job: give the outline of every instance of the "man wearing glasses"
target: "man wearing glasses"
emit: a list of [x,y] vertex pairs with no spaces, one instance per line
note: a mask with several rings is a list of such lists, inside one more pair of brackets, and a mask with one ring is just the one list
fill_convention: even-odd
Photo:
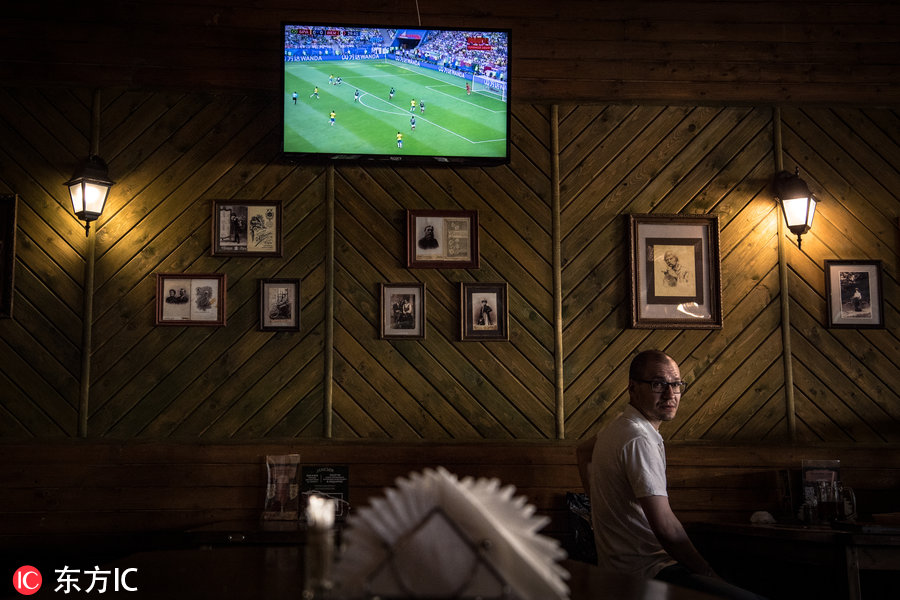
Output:
[[647,350],[635,355],[629,370],[629,403],[624,412],[600,431],[596,437],[581,444],[578,449],[579,464],[590,500],[599,567],[645,578],[655,578],[732,598],[759,598],[720,579],[694,546],[670,506],[667,494],[665,447],[658,430],[661,423],[675,418],[686,385],[681,379],[679,367],[671,357],[659,350]]

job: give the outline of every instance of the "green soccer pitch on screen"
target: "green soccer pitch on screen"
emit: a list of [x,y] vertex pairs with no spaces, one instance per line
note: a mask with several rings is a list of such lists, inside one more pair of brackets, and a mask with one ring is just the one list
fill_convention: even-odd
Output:
[[283,118],[283,151],[288,158],[300,160],[373,160],[441,164],[501,164],[509,161],[509,69],[510,31],[502,30],[363,26],[291,23],[282,25],[284,37]]

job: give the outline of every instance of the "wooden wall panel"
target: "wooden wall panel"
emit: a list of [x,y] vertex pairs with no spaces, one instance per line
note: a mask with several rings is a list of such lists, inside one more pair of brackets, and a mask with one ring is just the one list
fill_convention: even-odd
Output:
[[[683,399],[679,420],[666,426],[668,436],[678,439],[734,439],[742,436],[743,427],[753,420],[753,432],[775,430],[785,412],[764,410],[770,398],[781,391],[784,375],[778,367],[781,351],[778,293],[774,202],[764,191],[772,172],[771,111],[766,109],[614,106],[610,107],[579,107],[567,112],[562,124],[564,139],[576,141],[561,152],[562,188],[576,192],[568,196],[563,212],[564,300],[566,315],[566,415],[568,436],[579,437],[599,427],[626,402],[627,366],[634,351],[653,347],[664,349],[681,363],[682,373],[691,386]],[[720,215],[724,328],[719,331],[696,330],[654,331],[628,329],[630,310],[628,300],[628,261],[625,213],[705,213]]]
[[[508,167],[455,169],[385,168],[339,168],[336,189],[336,280],[337,296],[336,385],[342,391],[336,410],[336,436],[369,436],[405,439],[428,438],[554,438],[554,408],[550,220],[546,171],[549,128],[546,112],[525,106],[515,108],[514,159]],[[405,268],[405,209],[475,209],[479,211],[481,266],[478,270]],[[510,302],[510,341],[486,343],[460,342],[459,283],[465,281],[508,282]],[[378,339],[379,283],[423,282],[426,287],[426,337],[424,341],[387,341]],[[355,428],[353,415],[366,425]]]
[[[792,246],[789,260],[791,265],[792,336],[796,361],[803,366],[795,383],[801,393],[797,411],[805,425],[803,438],[815,440],[845,436],[853,441],[895,441],[900,438],[900,415],[896,382],[900,365],[900,343],[897,326],[900,291],[897,284],[900,248],[897,216],[900,212],[898,141],[900,134],[900,118],[894,110],[786,109],[784,113],[785,166],[797,166],[820,200],[813,231],[803,238],[802,251]],[[824,283],[824,260],[883,260],[884,311],[886,330],[827,329]]]
[[898,27],[900,10],[893,0],[842,2],[811,0],[665,0],[570,1],[559,5],[536,0],[495,0],[488,5],[474,0],[459,0],[453,3],[418,3],[390,0],[364,3],[337,0],[324,4],[260,0],[250,3],[224,0],[105,0],[88,13],[73,3],[55,0],[12,3],[0,21],[0,35],[10,43],[0,59],[0,82],[190,90],[274,91],[279,89],[279,26],[282,21],[331,22],[339,15],[343,22],[395,26],[503,27],[512,30],[514,46],[511,60],[513,92],[524,103],[597,102],[829,102],[893,106],[900,98]]
[[[558,107],[513,104],[513,159],[507,167],[450,169],[341,165],[334,172],[335,226],[333,433],[334,438],[548,440],[556,437],[551,119],[558,114],[565,438],[576,439],[592,433],[625,402],[628,356],[641,348],[661,347],[677,358],[690,385],[677,420],[666,426],[665,436],[679,440],[788,440],[776,210],[769,187],[775,164],[773,109],[761,107],[566,104]],[[268,95],[223,95],[117,89],[103,91],[101,150],[116,182],[107,211],[98,224],[88,431],[91,437],[236,439],[315,438],[324,435],[327,173],[324,167],[283,164],[278,157],[278,125]],[[814,227],[799,248],[786,237],[797,438],[811,442],[895,442],[900,434],[897,282],[900,119],[894,109],[784,108],[784,166],[798,166],[822,201]],[[54,93],[24,88],[0,91],[0,131],[12,142],[0,150],[1,191],[20,193],[14,319],[0,321],[0,437],[76,436],[80,382],[82,277],[87,246],[81,225],[70,213],[63,184],[89,144],[90,95],[77,90]],[[630,330],[624,214],[716,212],[720,218],[724,321],[722,330]],[[481,269],[405,269],[406,208],[478,209],[481,222]],[[210,256],[210,201],[217,198],[281,200],[285,208],[284,259],[223,258]],[[828,258],[877,258],[884,261],[886,330],[826,330],[823,261]],[[228,325],[223,328],[154,326],[155,272],[224,272],[228,278]],[[460,281],[506,281],[510,291],[510,342],[458,342]],[[424,341],[378,340],[379,283],[408,281],[426,284],[427,329]],[[257,279],[271,277],[301,277],[301,333],[258,332]]]

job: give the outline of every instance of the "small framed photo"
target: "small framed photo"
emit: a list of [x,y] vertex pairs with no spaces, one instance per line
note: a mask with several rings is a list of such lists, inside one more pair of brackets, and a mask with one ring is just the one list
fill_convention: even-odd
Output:
[[633,214],[628,216],[628,245],[631,255],[629,275],[631,279],[631,324],[633,328],[656,329],[718,329],[722,327],[718,216],[709,214],[693,215],[657,215]]
[[882,262],[878,260],[825,260],[825,276],[828,323],[828,328],[884,328],[883,294],[882,281]]
[[0,195],[0,318],[11,318],[13,307],[16,234],[17,196],[13,194]]
[[246,201],[240,202],[212,200],[212,255],[217,256],[279,257],[283,256],[282,239],[282,207],[280,202],[266,202]]
[[407,268],[445,268],[468,269],[479,268],[478,211],[420,210],[407,210]]
[[460,286],[461,296],[461,341],[477,341],[508,340],[509,336],[508,323],[508,302],[507,297],[508,287],[506,283],[474,283],[462,282]]
[[300,279],[259,279],[259,302],[260,310],[259,331],[300,331]]
[[226,277],[224,273],[201,274],[187,273],[176,274],[168,273],[157,273],[157,300],[156,325],[195,326],[225,326],[225,317]]
[[396,284],[380,284],[381,309],[380,339],[424,339],[426,314],[425,307],[425,283],[400,283]]

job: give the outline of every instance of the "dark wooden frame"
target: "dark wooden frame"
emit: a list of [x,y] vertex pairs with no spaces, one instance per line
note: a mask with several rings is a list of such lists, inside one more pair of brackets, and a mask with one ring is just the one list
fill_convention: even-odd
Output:
[[[277,278],[273,279],[259,279],[259,304],[260,312],[258,330],[263,331],[300,331],[300,317],[301,313],[300,294],[300,279],[292,278]],[[274,287],[285,288],[289,289],[286,303],[290,309],[291,313],[288,319],[277,318],[272,316],[273,303],[268,296],[267,291]]]
[[[460,282],[460,341],[505,341],[509,339],[508,295],[508,283],[484,283]],[[482,300],[487,300],[492,297],[494,301],[492,312],[495,318],[495,325],[487,326],[479,322],[481,310],[475,306],[480,306]]]
[[[222,273],[157,273],[156,325],[161,326],[224,326],[226,322],[226,275]],[[191,305],[196,302],[194,296],[197,285],[207,281],[215,281],[217,289],[213,298],[215,305],[215,317],[210,319],[190,318],[192,312]],[[165,289],[169,286],[183,287],[184,282],[188,282],[186,291],[188,297],[186,302],[167,302],[168,295]],[[189,318],[171,318],[171,314],[167,317],[166,312],[173,313],[172,308],[168,311],[164,308],[168,304],[187,304],[186,308]],[[176,312],[183,313],[185,308]],[[175,287],[170,288],[174,291]]]
[[[426,331],[426,319],[425,284],[416,282],[402,283],[380,284],[380,322],[379,331],[380,339],[387,340],[424,339]],[[392,316],[395,311],[392,310],[393,303],[391,298],[392,294],[412,294],[418,302],[413,301],[413,328],[407,328],[392,327],[392,323],[396,321]]]
[[16,227],[18,196],[14,194],[0,196],[0,318],[11,318],[13,309],[15,262],[16,236]]
[[[406,228],[407,268],[437,268],[476,269],[480,266],[478,212],[473,210],[406,210]],[[420,239],[426,226],[430,226],[437,230],[435,237],[437,246],[433,248],[420,248]],[[452,230],[460,231],[457,227],[462,221],[468,225],[468,237],[450,234]],[[466,255],[459,255],[463,249]]]
[[[882,279],[882,260],[825,260],[824,264],[825,276],[825,292],[827,309],[827,327],[832,328],[860,329],[867,328],[885,328]],[[856,288],[852,281],[843,281],[840,273],[865,273],[867,286],[866,293],[861,295],[861,306],[866,303],[869,308],[868,317],[863,316],[857,317],[852,316],[856,311],[865,315],[864,311],[854,309],[851,288]]]
[[[685,215],[671,214],[630,214],[628,218],[628,235],[631,314],[631,327],[647,329],[718,329],[722,328],[721,283],[718,216],[710,214]],[[666,263],[665,268],[653,268],[654,264]],[[669,294],[663,284],[673,288]],[[688,259],[679,261],[679,254]],[[675,264],[668,264],[670,256]]]
[[[216,256],[268,257],[283,257],[282,223],[283,217],[282,205],[280,201],[243,201],[213,200],[211,204],[212,208],[212,216],[211,255]],[[253,249],[249,237],[252,233],[255,239],[256,233],[251,230],[250,221],[254,218],[249,214],[245,214],[243,227],[244,245],[234,248],[227,246],[232,242],[224,240],[222,232],[231,227],[222,222],[228,217],[229,211],[236,210],[249,213],[258,213],[265,225],[263,231],[265,235],[264,239],[271,239],[271,243],[267,243],[262,250]]]

